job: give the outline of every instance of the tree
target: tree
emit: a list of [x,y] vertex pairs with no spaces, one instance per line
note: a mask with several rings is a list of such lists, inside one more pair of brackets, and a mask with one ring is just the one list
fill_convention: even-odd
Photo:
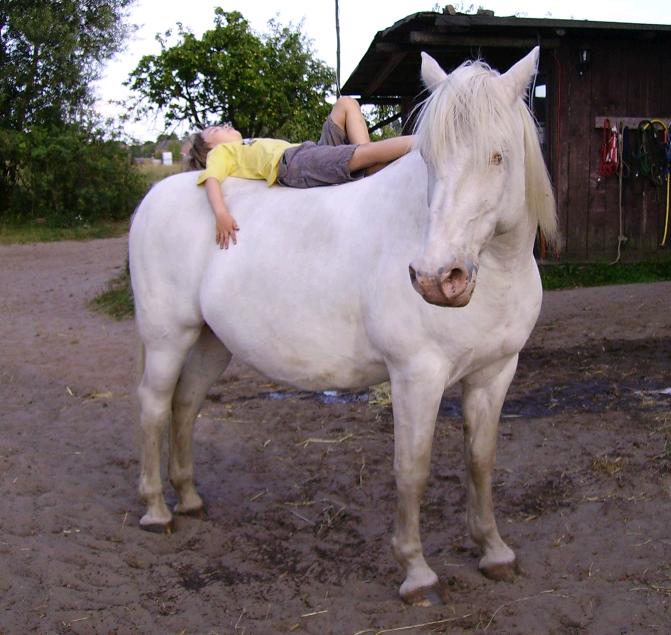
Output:
[[403,134],[402,113],[397,105],[389,104],[378,104],[374,105],[364,106],[362,110],[373,140],[378,140]]
[[99,77],[103,62],[119,50],[130,28],[124,24],[125,9],[135,0],[3,0],[0,6],[0,127],[17,131],[25,131],[36,125],[56,125],[81,121],[91,109],[92,101],[91,82]]
[[333,94],[334,72],[329,66],[315,58],[310,43],[296,26],[281,26],[275,19],[269,22],[269,34],[259,35],[252,31],[248,22],[239,12],[226,12],[219,8],[215,12],[214,27],[199,38],[178,24],[179,43],[169,46],[170,32],[157,38],[161,46],[161,54],[144,56],[126,83],[137,95],[131,106],[139,118],[149,112],[162,112],[167,123],[188,123],[191,127],[201,128],[218,122],[229,121],[247,137],[273,136],[297,141],[318,136],[320,128],[330,109],[326,98]]
[[135,0],[3,0],[0,4],[0,214],[4,220],[24,220],[41,216],[59,224],[88,221],[97,217],[126,215],[136,202],[142,185],[131,169],[128,153],[122,145],[111,140],[108,128],[104,134],[94,126],[92,81],[99,76],[103,62],[119,50],[130,28],[124,24],[125,10]]

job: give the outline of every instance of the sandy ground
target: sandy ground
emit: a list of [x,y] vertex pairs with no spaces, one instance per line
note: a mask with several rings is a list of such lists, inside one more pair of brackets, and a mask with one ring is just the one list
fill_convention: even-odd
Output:
[[402,577],[389,548],[396,499],[392,471],[392,424],[390,407],[359,400],[327,400],[286,390],[235,364],[209,394],[196,431],[197,477],[208,506],[208,519],[178,518],[175,534],[163,537],[138,530],[143,507],[136,494],[138,468],[133,398],[135,340],[132,321],[116,322],[87,310],[87,303],[124,264],[124,239],[0,247],[0,634],[25,633],[309,633],[320,634],[389,633],[671,633],[671,397],[659,391],[671,386],[671,283],[546,293],[541,320],[523,356],[503,414],[494,494],[501,533],[518,554],[523,571],[513,583],[491,582],[478,574],[476,556],[464,524],[465,498],[458,399],[446,394],[437,428],[432,474],[423,509],[423,537],[428,560],[451,589],[448,605],[427,609],[404,606],[395,596]]

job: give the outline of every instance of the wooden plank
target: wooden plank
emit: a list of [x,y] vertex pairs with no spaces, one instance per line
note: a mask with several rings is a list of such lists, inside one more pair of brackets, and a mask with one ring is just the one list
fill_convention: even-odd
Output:
[[548,82],[548,88],[551,99],[550,116],[552,120],[552,141],[554,146],[552,175],[556,196],[558,220],[558,225],[560,233],[560,259],[567,259],[567,240],[569,217],[569,196],[570,188],[568,171],[570,151],[569,137],[567,133],[568,127],[568,76],[568,56],[566,50],[553,51],[553,69],[552,80]]
[[412,48],[408,46],[390,42],[379,42],[374,44],[374,52],[385,55],[390,55],[402,51],[408,51]]
[[378,72],[376,76],[367,84],[365,94],[374,94],[378,89],[396,69],[402,62],[408,54],[404,51],[392,53],[382,68]]
[[[646,43],[640,52],[647,61],[645,71],[647,82],[648,112],[658,112],[663,106],[661,101],[662,93],[662,84],[669,81],[668,69],[661,66],[663,47],[657,42]],[[652,208],[647,230],[642,237],[642,247],[645,252],[652,254],[656,253],[661,238],[660,229],[663,217],[665,213],[666,190],[665,186],[653,187]],[[669,121],[668,117],[665,122],[668,127]],[[664,111],[668,113],[669,109]]]
[[568,108],[568,120],[564,133],[568,138],[569,149],[568,160],[568,185],[566,247],[566,257],[575,260],[586,260],[588,255],[587,248],[588,217],[590,185],[591,136],[586,133],[591,127],[591,85],[593,73],[589,72],[579,77],[572,60],[577,59],[578,46],[574,44],[566,48],[567,56],[564,63],[567,81],[567,93],[565,98]]
[[[658,98],[661,107],[666,112],[671,112],[671,81],[669,81],[669,68],[671,68],[671,46],[666,46],[661,48],[659,55],[659,71],[656,79],[660,90]],[[663,199],[662,208],[659,215],[656,247],[656,251],[660,249],[660,244],[664,236],[664,227],[666,214],[667,200],[667,191],[665,188]],[[666,246],[671,247],[671,238],[667,236]],[[671,233],[671,226],[668,231]],[[671,192],[668,193],[671,197]]]
[[671,30],[670,25],[578,20],[572,19],[536,18],[526,18],[514,16],[496,16],[459,14],[455,15],[444,14],[436,16],[435,25],[440,28],[449,28],[455,26],[474,28],[480,26],[493,26],[500,30],[508,28],[550,29],[572,35],[577,33],[579,37],[587,28],[591,31],[605,31],[609,33],[620,31],[624,35],[631,37],[644,31],[655,32],[662,36]]
[[598,115],[594,117],[594,127],[597,128],[603,129],[605,120],[609,120],[610,124],[616,126],[620,124],[628,128],[637,128],[640,122],[644,120],[658,120],[663,122],[668,127],[671,122],[671,116],[644,115],[632,116],[608,115]]
[[[607,180],[600,176],[600,154],[603,141],[603,131],[590,129],[585,131],[586,135],[590,137],[589,176],[588,203],[586,213],[586,242],[587,260],[597,260],[602,259],[606,248],[606,240],[604,228],[607,217]],[[604,42],[591,41],[591,61],[590,68],[585,72],[585,76],[590,76],[592,81],[592,96],[590,100],[590,114],[603,107],[603,102],[608,100],[609,61],[610,49]]]
[[[649,210],[649,186],[645,178],[630,178],[627,183],[631,196],[626,198],[627,204],[625,214],[625,234],[627,238],[626,251],[640,253],[643,249],[642,239],[647,230]],[[626,101],[625,112],[632,113],[640,113],[647,112],[646,84],[649,80],[643,70],[638,53],[624,55],[621,71],[621,75],[626,91]]]
[[453,35],[439,32],[411,31],[409,35],[409,42],[414,45],[437,46],[477,47],[496,48],[513,48],[530,49],[539,44],[544,49],[558,48],[560,42],[558,38],[541,38],[529,37],[523,38],[519,37],[473,36]]
[[[601,148],[604,142],[603,128],[588,131],[592,138],[592,151],[590,173],[591,198],[588,214],[587,250],[589,260],[614,260],[617,254],[618,238],[620,234],[619,183],[618,175],[605,176],[600,173],[601,163]],[[623,51],[619,43],[609,40],[603,40],[593,44],[592,51],[593,65],[592,112],[623,112],[626,105],[626,95],[622,88],[620,73]]]

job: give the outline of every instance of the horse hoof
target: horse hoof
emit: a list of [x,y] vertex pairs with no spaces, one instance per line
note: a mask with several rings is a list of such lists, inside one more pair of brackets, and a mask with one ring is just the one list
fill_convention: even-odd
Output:
[[447,588],[439,582],[431,586],[417,589],[403,595],[402,598],[405,603],[413,606],[424,607],[441,606],[447,604],[449,597]]
[[159,534],[167,535],[171,535],[175,530],[174,522],[175,521],[171,520],[167,523],[156,523],[140,524],[141,529],[148,532]]
[[519,571],[517,560],[512,561],[514,562],[501,564],[495,564],[480,568],[481,573],[486,577],[492,580],[510,582],[514,581]]
[[179,505],[176,505],[174,510],[176,514],[183,516],[187,516],[195,519],[202,520],[206,519],[207,515],[206,509],[204,505],[197,508],[189,509],[184,510],[179,508]]

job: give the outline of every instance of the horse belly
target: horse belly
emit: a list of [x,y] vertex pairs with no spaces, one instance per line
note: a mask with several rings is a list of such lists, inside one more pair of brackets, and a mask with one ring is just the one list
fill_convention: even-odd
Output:
[[346,284],[337,287],[302,279],[301,267],[292,268],[291,263],[278,264],[271,274],[264,275],[258,250],[251,259],[238,258],[228,266],[214,266],[207,271],[201,289],[201,307],[205,321],[236,358],[251,366],[268,377],[306,390],[347,389],[366,387],[386,379],[387,373],[382,357],[373,347],[366,332],[358,301]]
[[269,378],[307,390],[344,389],[363,388],[385,380],[388,374],[384,363],[371,349],[367,343],[362,343],[356,333],[312,328],[305,322],[280,327],[263,320],[236,319],[238,315],[234,307],[229,307],[226,317],[214,319],[206,312],[205,318],[216,334],[237,359],[251,366]]
[[386,380],[389,376],[383,362],[357,357],[346,357],[334,358],[331,352],[316,349],[310,350],[305,348],[298,351],[288,351],[278,355],[276,350],[257,353],[248,349],[240,351],[238,358],[272,380],[294,386],[303,390],[318,391],[331,389],[346,390],[363,389]]

